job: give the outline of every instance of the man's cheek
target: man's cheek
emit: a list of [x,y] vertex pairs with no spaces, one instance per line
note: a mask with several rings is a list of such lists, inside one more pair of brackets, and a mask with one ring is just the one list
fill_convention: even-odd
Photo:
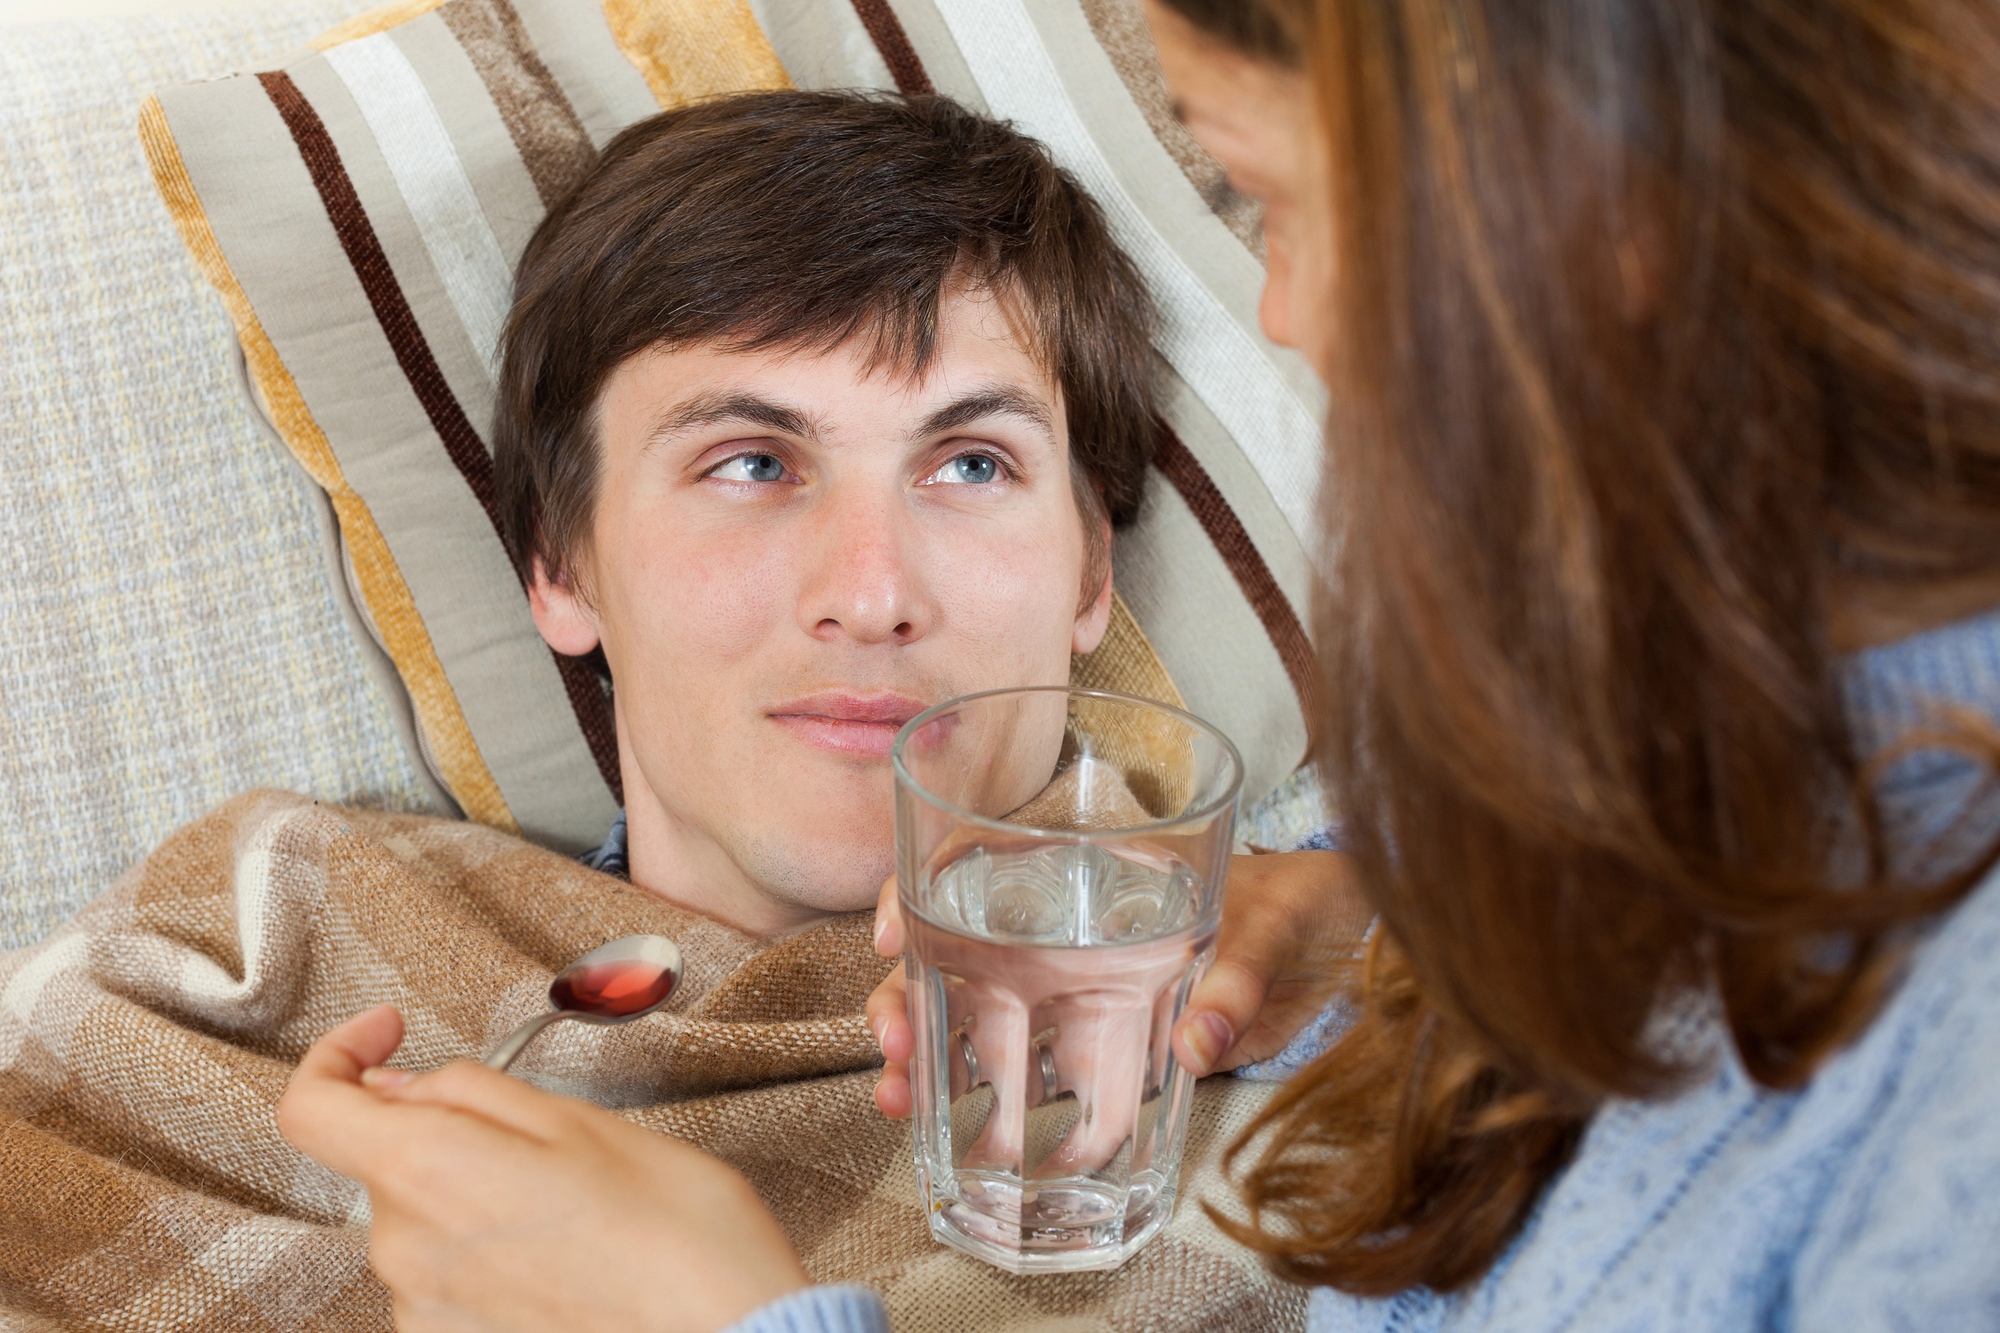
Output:
[[686,546],[660,552],[646,563],[642,596],[651,633],[660,651],[681,659],[707,659],[716,664],[736,663],[768,641],[774,627],[786,614],[785,602],[787,553],[775,542],[751,543],[738,540]]
[[1081,582],[1080,556],[1070,559],[1059,534],[1036,533],[981,545],[977,551],[957,551],[940,561],[945,576],[936,580],[947,623],[955,627],[955,636],[979,657],[963,664],[978,674],[981,688],[1036,683],[1057,683],[1066,678],[1070,644]]

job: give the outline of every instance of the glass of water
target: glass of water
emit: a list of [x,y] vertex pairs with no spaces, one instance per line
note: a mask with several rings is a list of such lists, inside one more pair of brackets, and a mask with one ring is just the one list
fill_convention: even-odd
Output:
[[1193,1082],[1169,1048],[1169,1031],[1212,956],[1242,774],[1240,755],[1219,731],[1167,704],[1103,692],[1054,687],[992,691],[946,702],[910,720],[895,740],[897,857],[916,1052],[912,1065],[917,1171],[935,1238],[1014,1273],[1109,1269],[1124,1263],[1171,1217]]

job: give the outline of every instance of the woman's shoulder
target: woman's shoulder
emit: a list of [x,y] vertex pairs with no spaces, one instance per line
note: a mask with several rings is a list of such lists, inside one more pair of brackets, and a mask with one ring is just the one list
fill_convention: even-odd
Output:
[[1994,873],[1911,951],[1906,973],[1867,1031],[1802,1089],[1782,1093],[1755,1084],[1723,1043],[1710,1076],[1670,1100],[1608,1104],[1595,1118],[1572,1164],[1553,1184],[1520,1237],[1480,1285],[1448,1297],[1417,1291],[1386,1301],[1358,1301],[1322,1292],[1314,1302],[1315,1329],[1605,1328],[1631,1330],[1840,1327],[1857,1330],[1992,1326],[2000,1313],[2000,1055],[2000,872]]
[[1797,1258],[1795,1303],[1802,1326],[1834,1322],[1851,1328],[1991,1326],[2000,1319],[2000,1064],[2000,871],[1996,871],[1913,953],[1908,975],[1853,1051],[1831,1063],[1801,1100],[1838,1100],[1857,1123]]
[[1630,1123],[1585,1141],[1600,1157],[1636,1147],[1637,1169],[1659,1171],[1645,1211],[1626,1219],[1628,1246],[1609,1267],[1603,1287],[1607,1315],[1643,1307],[1670,1292],[1679,1293],[1693,1322],[1712,1327],[1967,1327],[1992,1319],[2000,1289],[2000,1087],[2000,873],[1993,873],[1911,949],[1905,973],[1867,1030],[1798,1091],[1777,1092],[1753,1083],[1727,1048],[1708,1084],[1672,1101],[1624,1109]]

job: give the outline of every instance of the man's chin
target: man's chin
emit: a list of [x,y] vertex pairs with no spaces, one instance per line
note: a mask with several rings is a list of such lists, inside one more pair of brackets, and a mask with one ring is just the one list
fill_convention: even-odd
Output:
[[861,842],[851,838],[782,840],[760,835],[738,845],[734,858],[749,879],[772,899],[805,910],[830,914],[874,909],[883,883],[894,871],[893,834]]

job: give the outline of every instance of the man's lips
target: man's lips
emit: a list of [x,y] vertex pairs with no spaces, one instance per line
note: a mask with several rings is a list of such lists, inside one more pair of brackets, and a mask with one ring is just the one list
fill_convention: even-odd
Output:
[[900,726],[928,706],[925,702],[893,693],[867,695],[835,691],[819,693],[791,700],[769,710],[768,715],[800,740],[819,749],[857,757],[886,758]]

